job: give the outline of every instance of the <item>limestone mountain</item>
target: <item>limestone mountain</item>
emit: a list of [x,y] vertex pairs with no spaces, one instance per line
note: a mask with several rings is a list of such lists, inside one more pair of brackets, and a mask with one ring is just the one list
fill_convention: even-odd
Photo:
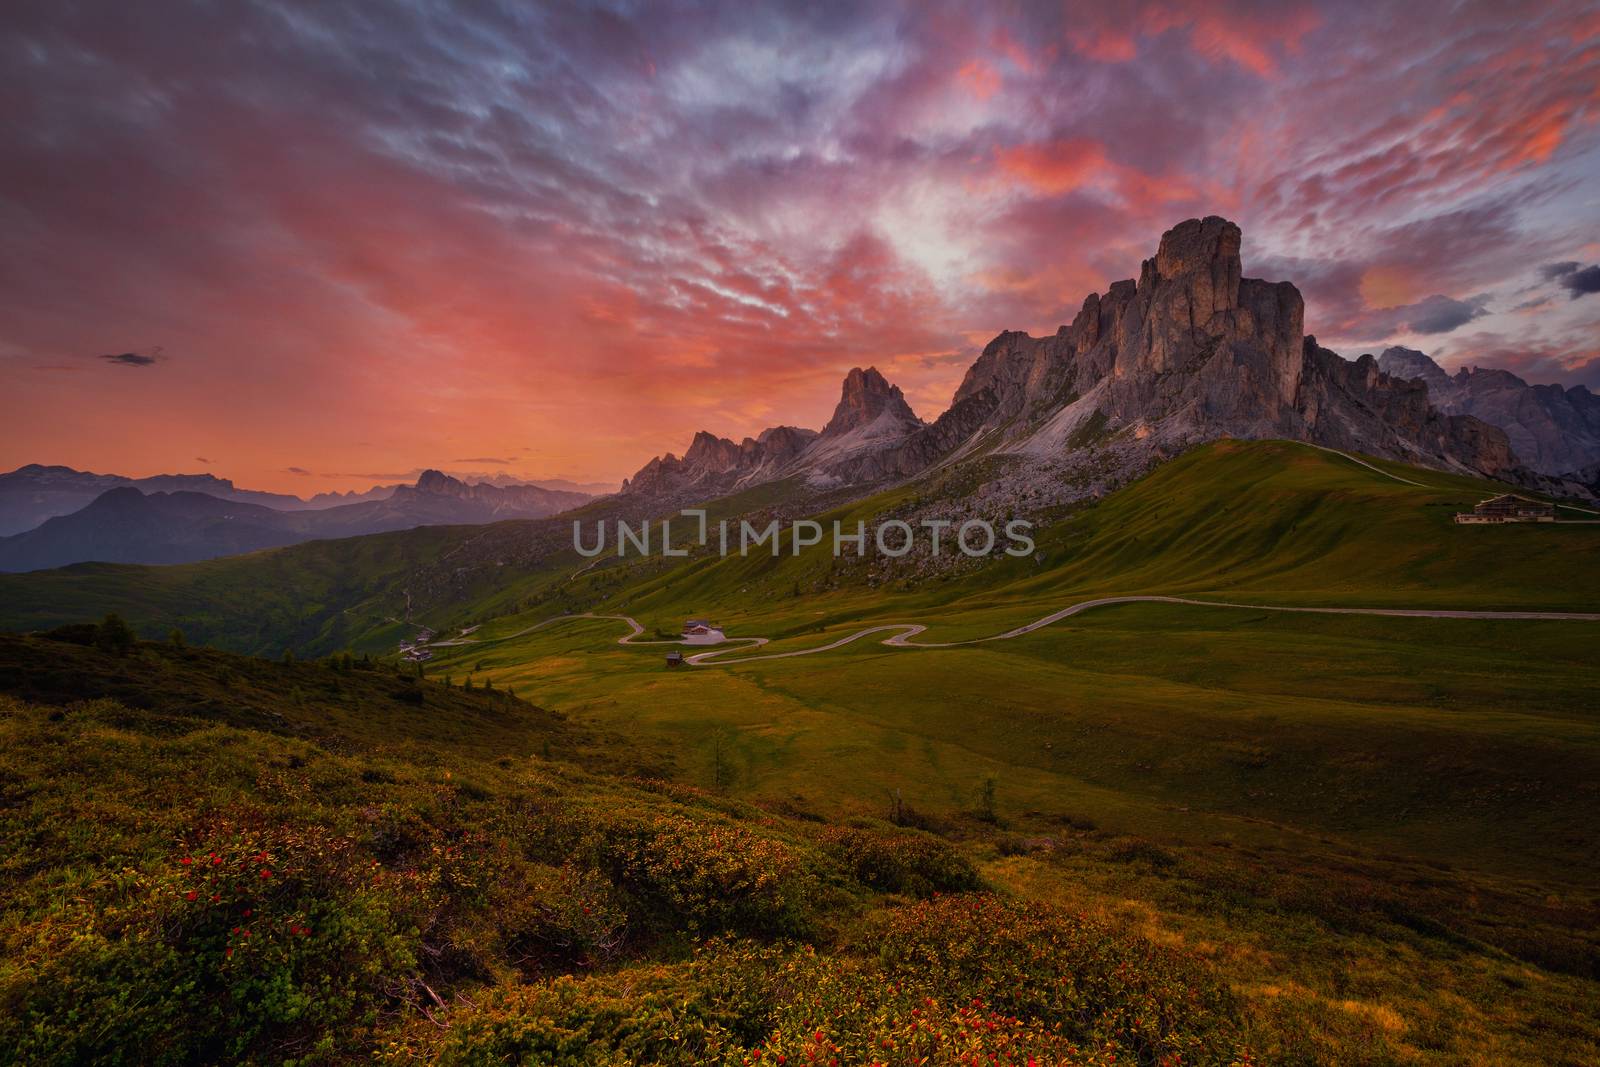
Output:
[[727,492],[746,484],[755,484],[777,478],[793,459],[818,437],[817,431],[788,426],[777,426],[765,430],[757,437],[738,442],[703,431],[698,432],[682,458],[670,453],[652,459],[632,477],[623,481],[621,493],[635,495],[665,496],[688,492],[704,496]]
[[[652,492],[672,476],[674,488],[720,489],[800,474],[811,487],[878,484],[980,456],[1011,457],[1010,480],[1027,495],[1044,484],[1073,483],[1094,495],[1193,444],[1224,437],[1293,439],[1450,470],[1528,480],[1505,432],[1471,414],[1434,407],[1425,384],[1387,373],[1371,355],[1349,362],[1304,334],[1304,302],[1295,285],[1243,276],[1240,229],[1222,218],[1210,217],[1183,222],[1163,235],[1155,256],[1143,262],[1139,278],[1113,282],[1104,294],[1089,294],[1073,321],[1045,338],[1006,330],[987,345],[963,378],[948,409],[930,424],[918,420],[898,390],[873,368],[849,372],[833,417],[819,436],[790,458],[735,459],[731,441],[713,450],[698,437],[683,461],[668,456],[651,462],[628,486],[632,492]],[[706,477],[738,470],[734,483]]]
[[1158,458],[1192,444],[1221,437],[1296,439],[1444,468],[1499,475],[1517,464],[1502,433],[1469,417],[1444,414],[1428,407],[1426,390],[1382,373],[1371,358],[1349,363],[1303,334],[1304,301],[1293,284],[1242,277],[1239,227],[1216,217],[1182,223],[1163,236],[1156,257],[1143,262],[1140,279],[1114,282],[1105,294],[1089,294],[1072,323],[1043,339],[1007,330],[993,340],[969,370],[947,412],[913,439],[886,465],[902,475],[916,472],[934,459],[983,452],[1059,460],[1078,449],[1121,436],[1138,453]]
[[1503,429],[1516,456],[1535,471],[1550,475],[1562,475],[1600,461],[1600,398],[1583,386],[1534,385],[1506,370],[1469,367],[1450,374],[1424,353],[1401,347],[1391,347],[1378,356],[1378,368],[1392,375],[1426,382],[1430,402],[1442,412],[1472,416]]

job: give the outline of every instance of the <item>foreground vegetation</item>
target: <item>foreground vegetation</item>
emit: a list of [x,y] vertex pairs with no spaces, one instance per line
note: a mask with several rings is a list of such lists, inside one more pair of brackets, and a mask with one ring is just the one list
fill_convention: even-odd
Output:
[[1543,896],[1518,879],[1335,847],[1293,850],[1258,841],[1191,842],[1097,826],[1088,818],[1013,811],[1004,792],[989,808],[828,817],[780,799],[740,798],[663,779],[692,777],[658,752],[530,706],[500,688],[464,690],[347,662],[275,663],[165,643],[102,647],[69,639],[0,637],[0,691],[0,728],[0,1059],[21,1063],[142,1062],[747,1063],[1050,1063],[1591,1062],[1599,1050],[1594,892]]
[[[815,657],[667,671],[656,648],[617,645],[620,623],[577,619],[538,626],[564,610],[627,613],[669,637],[687,615],[774,639],[767,652],[811,647],[877,622],[927,622],[931,641],[991,635],[1092,595],[1150,592],[1257,603],[1590,611],[1600,598],[1592,556],[1600,526],[1458,528],[1449,514],[1486,494],[1482,483],[1396,467],[1419,488],[1300,445],[1220,443],[1194,452],[1043,532],[1038,558],[941,569],[800,556],[580,565],[556,551],[513,548],[534,523],[324,543],[181,568],[80,568],[0,579],[0,618],[33,627],[121,609],[147,638],[184,630],[269,659],[146,641],[111,623],[0,639],[0,1054],[14,1062],[876,1063],[1593,1063],[1600,1057],[1600,822],[1599,623],[1315,616],[1157,603],[1104,608],[1014,640],[945,650],[894,650],[864,641]],[[424,678],[384,657],[421,622],[481,626],[461,643],[437,646]],[[909,485],[827,514],[845,521],[908,513],[951,487]],[[718,507],[773,509],[782,499],[767,490]]]
[[[178,677],[145,711],[106,699],[35,704],[0,697],[5,862],[0,863],[0,1054],[14,1062],[333,1062],[351,1060],[562,1063],[931,1062],[1248,1062],[1240,1014],[1226,982],[1195,956],[1061,906],[1029,906],[984,881],[958,846],[922,831],[865,822],[850,827],[802,820],[653,780],[595,770],[593,753],[562,762],[537,754],[488,757],[450,739],[486,715],[536,715],[502,694],[423,688],[423,707],[442,724],[432,743],[357,741],[341,732],[336,708],[322,737],[302,736],[328,698],[257,708],[281,729],[235,723],[226,708],[186,708],[173,694],[208,678],[281,672],[282,689],[311,689],[309,672],[344,673],[333,666],[249,663],[232,656],[148,644],[115,652],[45,639],[4,639],[5,679],[48,697],[49,665],[66,649],[83,685],[145,678]],[[355,671],[342,688],[364,701],[364,728],[398,727],[388,696],[406,685],[390,674]]]

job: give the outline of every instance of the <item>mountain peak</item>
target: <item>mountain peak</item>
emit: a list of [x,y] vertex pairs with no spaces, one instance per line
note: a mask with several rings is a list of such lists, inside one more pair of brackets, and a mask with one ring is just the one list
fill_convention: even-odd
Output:
[[1423,352],[1399,346],[1391,346],[1377,357],[1378,367],[1384,372],[1396,377],[1411,379],[1420,378],[1429,385],[1431,394],[1437,399],[1440,390],[1450,384],[1449,376],[1437,362]]
[[1156,269],[1162,278],[1176,278],[1194,272],[1211,269],[1215,264],[1232,270],[1236,276],[1239,269],[1242,237],[1240,228],[1232,222],[1217,216],[1209,216],[1202,219],[1190,219],[1177,224],[1161,236],[1155,263]]
[[920,421],[905,400],[902,391],[891,383],[874,367],[863,369],[858,367],[851,370],[843,381],[840,400],[831,419],[822,432],[822,437],[835,437],[871,424],[887,414],[893,421],[920,425]]
[[436,469],[429,469],[422,472],[415,484],[415,489],[421,492],[439,494],[452,494],[459,495],[460,491],[466,488],[465,483]]

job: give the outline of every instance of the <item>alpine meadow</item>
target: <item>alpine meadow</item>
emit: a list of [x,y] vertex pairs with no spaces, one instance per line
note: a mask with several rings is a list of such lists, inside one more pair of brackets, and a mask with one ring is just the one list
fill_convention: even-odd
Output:
[[854,4],[503,2],[22,3],[0,12],[0,374],[0,747],[0,1064],[950,1067],[1600,1064],[1600,396],[1600,254],[1592,192],[1600,167],[1600,21],[1586,4],[1211,2]]

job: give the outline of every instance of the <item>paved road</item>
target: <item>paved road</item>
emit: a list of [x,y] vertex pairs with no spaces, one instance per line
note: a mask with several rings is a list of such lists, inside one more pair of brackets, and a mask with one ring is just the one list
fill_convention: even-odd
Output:
[[[897,623],[873,625],[823,645],[801,649],[728,658],[730,654],[751,652],[771,642],[766,637],[728,638],[715,649],[685,656],[685,663],[696,666],[716,666],[821,654],[874,635],[887,634],[879,643],[893,648],[951,648],[1019,637],[1095,608],[1119,604],[1149,602],[1247,610],[1298,613],[1484,620],[1600,621],[1600,613],[1521,612],[1418,609],[1311,607],[1248,604],[1155,595],[1134,595],[1097,598],[1072,604],[1023,626],[985,637],[953,642],[919,642],[912,639],[928,630],[925,624]],[[508,640],[560,622],[576,619],[600,619],[624,622],[631,631],[616,642],[623,645],[671,645],[683,647],[691,643],[670,639],[637,640],[646,629],[632,616],[585,613],[552,617],[496,641]],[[1430,488],[1385,470],[1341,450],[1315,445],[1311,446],[1338,455],[1384,477],[1412,486]]]
[[[878,643],[892,648],[951,648],[1019,637],[1095,608],[1128,603],[1165,603],[1214,608],[1295,613],[1403,617],[1439,619],[1571,621],[1600,622],[1600,613],[1567,613],[1559,612],[1280,606],[1204,600],[1158,595],[1136,595],[1098,598],[1075,603],[1025,625],[984,637],[952,642],[919,642],[912,639],[928,630],[925,624],[891,623],[870,626],[825,644],[801,649],[726,658],[735,653],[748,653],[769,643],[766,637],[729,638],[723,647],[685,656],[685,663],[695,666],[724,666],[759,661],[822,654],[874,635],[889,634]],[[616,641],[622,645],[684,646],[683,642],[667,639],[638,640],[646,629],[629,615],[584,614],[555,616],[500,640],[509,639],[556,623],[578,619],[598,619],[624,622],[631,631]]]

